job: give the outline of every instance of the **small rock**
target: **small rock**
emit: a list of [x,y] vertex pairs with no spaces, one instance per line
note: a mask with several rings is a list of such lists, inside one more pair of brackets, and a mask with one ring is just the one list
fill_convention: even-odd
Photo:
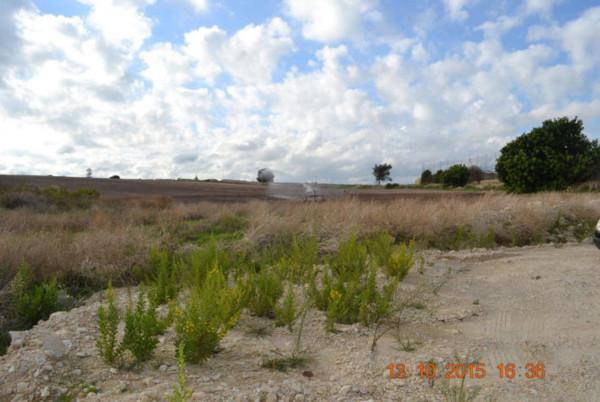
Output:
[[68,339],[62,341],[63,344],[67,350],[68,352],[72,347],[72,341]]
[[81,376],[82,374],[82,370],[80,369],[74,369],[72,372],[73,375],[76,376]]
[[64,343],[56,336],[52,334],[47,334],[42,337],[43,349],[46,354],[51,357],[57,358],[61,358],[67,353],[67,349]]
[[17,385],[16,389],[18,393],[22,393],[26,392],[29,388],[29,384],[26,382],[18,382]]
[[48,386],[46,386],[41,390],[40,395],[43,398],[48,398],[50,395],[50,390]]
[[14,349],[17,349],[23,346],[27,332],[28,331],[9,331],[9,334],[11,338],[11,342],[10,347]]
[[162,372],[166,372],[168,368],[168,366],[164,364],[162,364],[159,368],[160,371]]
[[118,392],[123,393],[127,391],[129,386],[129,383],[126,381],[119,381],[118,384],[117,388]]

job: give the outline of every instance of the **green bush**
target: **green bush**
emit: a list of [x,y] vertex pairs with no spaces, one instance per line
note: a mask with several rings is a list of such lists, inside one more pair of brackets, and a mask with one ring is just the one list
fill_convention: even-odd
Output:
[[170,397],[170,402],[186,402],[190,400],[193,392],[192,390],[186,388],[186,384],[187,380],[185,370],[185,363],[184,344],[180,343],[177,349],[178,374],[177,379],[177,383],[173,387],[173,394],[171,398]]
[[387,265],[391,257],[393,251],[394,243],[394,238],[386,232],[382,232],[373,236],[367,240],[367,247],[369,255],[378,266],[382,267]]
[[214,352],[220,341],[229,329],[235,325],[241,307],[242,293],[238,287],[227,287],[225,275],[215,266],[207,275],[204,285],[200,288],[196,287],[192,289],[185,308],[175,307],[175,320],[176,342],[177,347],[183,344],[185,360],[194,363],[199,363],[209,358]]
[[178,266],[167,250],[162,250],[152,249],[150,253],[149,263],[151,270],[151,274],[147,281],[150,288],[150,297],[157,305],[165,303],[175,298],[179,290],[179,285],[180,281],[179,276]]
[[268,268],[264,268],[258,273],[253,273],[248,276],[245,287],[247,306],[251,312],[258,316],[263,317],[274,318],[277,303],[283,292],[282,280],[274,269]]
[[392,279],[390,283],[386,284],[381,291],[378,290],[376,282],[376,268],[371,268],[368,276],[366,285],[361,296],[361,303],[359,309],[359,319],[364,326],[370,327],[376,325],[388,317],[392,311],[394,298],[398,283],[401,280],[396,277]]
[[470,174],[469,168],[462,164],[458,164],[452,166],[445,170],[441,176],[441,182],[444,186],[453,187],[461,187],[465,186],[468,182]]
[[146,295],[143,290],[140,290],[137,302],[133,307],[131,300],[126,313],[125,320],[125,330],[122,342],[122,348],[131,352],[137,362],[143,362],[148,360],[153,356],[155,348],[158,344],[158,336],[163,333],[168,325],[168,319],[160,319],[157,314],[156,305],[152,300],[146,301]]
[[297,314],[296,307],[296,301],[295,296],[292,285],[290,284],[287,290],[287,292],[281,307],[275,307],[275,316],[277,324],[281,326],[283,325],[287,326],[288,330],[293,333],[294,322],[296,319]]
[[34,193],[44,199],[48,203],[62,210],[66,210],[78,208],[83,209],[90,208],[94,201],[96,201],[99,197],[99,193],[94,189],[82,188],[71,191],[65,187],[57,186],[51,186],[49,187],[36,189]]
[[59,309],[58,296],[59,292],[55,278],[49,282],[36,283],[31,269],[27,263],[23,261],[14,279],[14,284],[13,307],[19,318],[26,326],[31,327],[41,320],[46,320],[51,314]]
[[97,320],[99,333],[96,343],[99,353],[103,360],[110,364],[114,364],[121,355],[123,350],[117,338],[118,327],[120,319],[119,309],[116,306],[114,292],[110,283],[106,292],[107,308],[102,305],[98,308],[97,314],[98,318]]
[[385,264],[383,265],[384,271],[388,277],[397,279],[398,281],[402,281],[416,262],[415,253],[416,242],[412,240],[408,243],[404,243],[394,248]]
[[319,245],[318,240],[314,237],[298,238],[300,237],[293,237],[290,246],[286,255],[281,258],[280,264],[284,278],[292,281],[296,283],[303,283],[311,276],[315,266],[319,260]]
[[367,261],[367,247],[358,240],[354,234],[348,239],[340,244],[338,251],[335,255],[329,262],[332,269],[335,275],[345,278],[350,278],[365,272]]
[[571,119],[565,117],[557,119],[544,121],[541,127],[535,128],[528,133],[523,134],[503,147],[500,156],[497,161],[496,168],[499,178],[504,184],[508,191],[519,193],[563,190],[569,186],[578,184],[590,179],[600,166],[600,147],[597,140],[589,140],[583,133],[583,122],[577,118]]
[[[357,241],[355,237],[351,237],[348,241],[342,244],[336,256],[330,260],[330,264],[321,275],[313,275],[308,287],[308,294],[311,300],[317,308],[326,312],[326,330],[334,331],[336,323],[350,324],[360,322],[366,326],[379,326],[383,320],[388,318],[394,310],[393,302],[398,284],[415,264],[415,242],[394,246],[392,237],[385,233],[380,233],[367,241],[367,247]],[[380,267],[389,276],[390,282],[382,287],[377,287],[377,275]],[[367,263],[366,252],[368,248],[371,263]]]

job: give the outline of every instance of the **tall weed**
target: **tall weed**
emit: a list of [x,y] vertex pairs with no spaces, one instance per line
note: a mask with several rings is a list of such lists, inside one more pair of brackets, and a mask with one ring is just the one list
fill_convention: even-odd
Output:
[[49,282],[35,282],[33,273],[29,265],[24,260],[14,279],[14,284],[13,307],[19,318],[25,326],[30,327],[36,324],[38,321],[47,319],[49,315],[60,308],[58,298],[59,291],[55,278]]
[[227,286],[225,277],[216,265],[207,275],[205,283],[202,287],[196,287],[192,289],[186,305],[183,309],[176,307],[175,314],[176,346],[183,344],[185,360],[194,363],[199,363],[209,358],[229,329],[235,325],[241,307],[242,297],[242,292],[240,288]]

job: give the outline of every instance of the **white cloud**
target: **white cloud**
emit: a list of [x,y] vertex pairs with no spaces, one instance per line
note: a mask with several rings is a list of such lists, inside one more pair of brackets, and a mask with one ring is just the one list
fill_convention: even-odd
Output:
[[563,26],[561,38],[564,49],[569,53],[574,64],[584,69],[588,69],[600,65],[600,7],[596,7],[585,11],[581,17],[573,21],[569,22]]
[[549,16],[556,5],[563,2],[565,0],[527,0],[525,6],[527,13],[536,13],[540,14],[544,16]]
[[302,33],[305,38],[323,42],[332,42],[347,39],[359,39],[362,35],[362,22],[364,18],[379,20],[381,16],[377,9],[377,1],[373,0],[284,0],[290,15],[302,23]]
[[470,16],[466,9],[474,0],[443,0],[448,13],[449,18],[453,21],[460,22],[465,20]]
[[202,13],[206,12],[209,8],[209,0],[185,0],[192,9],[197,13]]
[[[374,162],[389,161],[394,165],[394,179],[407,181],[419,173],[421,163],[493,153],[523,127],[539,124],[542,119],[569,113],[591,120],[600,118],[597,45],[600,8],[592,8],[560,26],[541,18],[543,27],[528,30],[529,43],[508,46],[503,34],[526,21],[525,8],[480,24],[485,38],[446,49],[441,57],[426,28],[414,31],[415,38],[392,32],[374,42],[360,30],[377,19],[377,3],[346,0],[313,3],[314,9],[292,0],[285,3],[291,16],[293,3],[305,37],[326,42],[352,39],[344,44],[324,44],[317,50],[312,43],[288,58],[304,42],[294,42],[294,33],[283,19],[276,17],[229,32],[218,26],[200,26],[183,34],[183,40],[157,42],[151,38],[153,23],[144,12],[151,0],[87,0],[89,15],[67,17],[42,13],[23,0],[0,3],[0,32],[8,33],[8,39],[0,35],[0,132],[10,138],[1,147],[2,172],[83,174],[91,166],[97,176],[119,174],[123,177],[234,177],[254,180],[257,168],[271,166],[280,180],[367,181]],[[471,1],[451,3],[455,18],[464,18]],[[111,31],[110,13],[121,12],[118,29]]]
[[123,50],[136,50],[140,48],[145,39],[149,37],[151,33],[151,20],[143,14],[141,10],[143,7],[154,3],[154,0],[77,0],[82,3],[91,6],[92,10],[88,16],[89,25],[97,30],[104,39],[111,45]]
[[579,18],[570,21],[561,26],[554,25],[550,26],[537,26],[531,27],[528,31],[528,39],[532,41],[549,40],[558,42],[564,51],[569,54],[574,66],[583,70],[588,70],[596,66],[600,65],[600,48],[598,44],[600,40],[600,6],[586,10]]
[[288,25],[281,18],[275,18],[262,25],[247,25],[229,37],[226,32],[217,27],[201,27],[184,35],[185,41],[183,46],[175,47],[168,43],[160,43],[149,50],[141,53],[141,58],[148,66],[141,74],[153,83],[154,87],[166,89],[173,85],[182,85],[199,78],[212,86],[221,74],[228,73],[237,81],[257,83],[268,83],[277,66],[280,58],[295,49]]

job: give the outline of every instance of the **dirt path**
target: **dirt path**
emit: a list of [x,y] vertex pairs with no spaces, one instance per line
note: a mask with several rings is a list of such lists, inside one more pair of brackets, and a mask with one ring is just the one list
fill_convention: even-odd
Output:
[[[304,341],[311,359],[306,367],[284,373],[260,368],[261,362],[280,353],[289,353],[295,338],[284,328],[275,328],[269,320],[243,315],[237,327],[229,332],[222,343],[222,351],[201,365],[188,365],[188,386],[194,390],[193,401],[235,401],[441,401],[446,364],[454,362],[456,355],[468,355],[485,364],[486,377],[467,381],[468,388],[481,387],[478,401],[599,401],[600,390],[600,252],[590,244],[559,247],[548,246],[475,252],[428,253],[429,266],[424,275],[412,271],[402,286],[407,291],[423,281],[434,282],[445,278],[446,282],[437,295],[425,296],[407,311],[407,316],[398,333],[391,332],[381,339],[375,352],[370,352],[371,331],[359,325],[338,326],[339,334],[329,334],[324,331],[324,315],[314,310],[307,318]],[[81,399],[93,401],[166,401],[177,378],[172,330],[162,338],[155,358],[143,367],[133,370],[114,370],[101,362],[95,349],[97,296],[84,306],[65,313],[56,313],[26,333],[7,355],[0,358],[0,400],[55,400],[59,395],[79,393]],[[442,375],[431,381],[418,375],[418,363],[431,360],[437,363]],[[544,379],[526,379],[527,363],[544,364]],[[407,378],[390,379],[389,363],[406,365]],[[515,379],[500,378],[497,366],[515,364]],[[268,329],[259,335],[248,330],[261,327]],[[121,289],[118,296],[125,302],[128,294]],[[59,355],[52,350],[58,343]]]
[[[481,307],[476,316],[435,326],[440,330],[454,334],[446,340],[458,350],[470,350],[486,364],[487,372],[485,379],[471,381],[483,386],[501,386],[500,400],[536,400],[587,401],[600,400],[600,252],[590,244],[557,248],[552,246],[516,249],[479,256],[461,252],[456,259],[445,259],[458,269],[441,291],[442,301],[437,314],[445,308],[444,304],[453,304],[448,311],[468,311],[469,304]],[[545,367],[545,380],[527,379],[527,363],[543,363]],[[497,364],[515,363],[517,374],[515,380],[500,379]],[[444,264],[441,258],[436,269],[440,269]]]

